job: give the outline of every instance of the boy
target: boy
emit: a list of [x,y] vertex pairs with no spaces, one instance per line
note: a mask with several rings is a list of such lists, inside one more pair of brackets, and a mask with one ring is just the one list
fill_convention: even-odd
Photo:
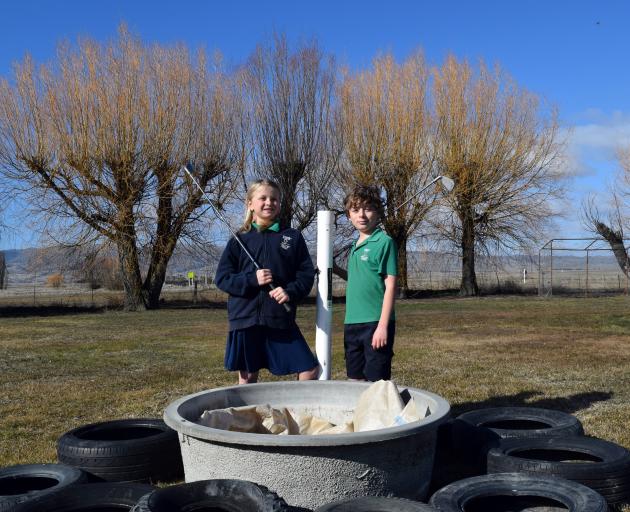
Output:
[[348,276],[346,292],[346,310],[344,334],[344,344],[347,374],[349,379],[375,381],[382,379],[389,380],[391,376],[391,366],[395,329],[394,306],[397,270],[397,253],[395,243],[378,225],[383,214],[383,205],[377,187],[358,185],[345,198],[344,207],[351,222],[359,233],[359,237],[353,244],[348,257]]

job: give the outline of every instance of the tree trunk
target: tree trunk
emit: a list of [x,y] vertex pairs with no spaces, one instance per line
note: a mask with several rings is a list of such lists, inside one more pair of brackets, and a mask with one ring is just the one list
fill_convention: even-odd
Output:
[[168,259],[159,262],[156,266],[153,273],[145,279],[144,287],[146,298],[146,305],[147,309],[155,309],[159,308],[159,300],[162,288],[165,280],[168,261]]
[[[155,240],[152,249],[151,258],[143,286],[146,298],[147,309],[159,309],[159,299],[166,275],[167,266],[182,230],[183,223],[187,215],[182,212],[182,217],[173,224],[173,182],[169,178],[167,169],[162,172],[155,172],[159,180],[158,186],[159,198],[157,212]],[[207,180],[202,180],[204,188]]]
[[462,257],[462,275],[459,296],[475,296],[479,295],[479,290],[476,277],[475,268],[475,245],[474,220],[472,211],[468,211],[464,213],[462,221],[462,237],[461,241]]
[[159,308],[159,300],[162,288],[165,281],[168,263],[173,253],[180,234],[180,230],[174,230],[162,236],[167,239],[154,245],[154,252],[147,274],[143,287],[145,291],[147,309],[155,309]]
[[0,289],[5,289],[7,286],[7,270],[5,257],[3,252],[0,252]]
[[278,220],[283,227],[292,227],[293,216],[294,216],[293,206],[295,194],[295,190],[287,187],[284,187],[281,192],[282,194],[282,206]]
[[407,236],[399,236],[394,239],[397,246],[397,270],[398,268],[397,285],[398,290],[397,297],[400,298],[407,298],[409,290],[408,285],[407,250]]
[[597,222],[596,225],[597,232],[608,242],[622,271],[627,275],[630,269],[628,268],[629,264],[629,256],[626,251],[623,239],[620,233],[616,232],[608,226],[601,222]]
[[347,281],[348,277],[347,270],[340,266],[333,260],[333,273],[342,279],[346,281]]
[[142,311],[146,309],[146,296],[142,286],[136,242],[135,230],[131,228],[122,233],[116,242],[125,296],[124,299],[124,311]]

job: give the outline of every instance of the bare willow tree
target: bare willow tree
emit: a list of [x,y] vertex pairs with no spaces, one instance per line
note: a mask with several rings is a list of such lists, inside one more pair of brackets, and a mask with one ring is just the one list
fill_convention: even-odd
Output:
[[433,93],[436,125],[434,143],[437,171],[454,179],[456,184],[454,191],[448,197],[452,214],[444,232],[460,247],[462,262],[461,295],[470,296],[479,294],[475,271],[476,249],[485,249],[491,242],[495,247],[511,250],[525,246],[540,234],[540,230],[552,216],[552,200],[562,195],[561,168],[558,164],[561,148],[558,142],[558,126],[555,111],[544,112],[536,96],[520,88],[499,69],[489,70],[482,62],[476,71],[465,61],[461,62],[451,55],[439,69],[434,70]]
[[626,275],[630,275],[630,253],[626,247],[626,234],[630,229],[630,147],[620,147],[617,152],[617,160],[620,165],[620,169],[614,185],[609,186],[608,196],[602,209],[598,206],[594,195],[589,196],[582,205],[582,224],[589,230],[605,239],[611,249],[620,268]]
[[[203,188],[208,186],[219,200],[229,187],[230,172],[238,165],[242,151],[240,130],[241,102],[231,77],[209,67],[203,51],[193,57],[184,46],[168,47],[144,45],[122,27],[118,39],[106,44],[85,40],[74,46],[62,45],[54,62],[37,68],[29,56],[15,68],[14,80],[0,82],[0,161],[6,173],[29,195],[31,207],[48,220],[76,244],[98,237],[108,239],[116,246],[125,290],[125,309],[132,310],[157,307],[167,265],[180,236],[184,234],[201,202],[201,195],[180,172],[184,162],[194,162],[198,180]],[[147,264],[141,265],[143,254]]]
[[624,203],[622,195],[615,191],[610,191],[610,197],[611,201],[605,213],[598,207],[593,196],[589,196],[582,205],[581,217],[583,225],[589,230],[596,234],[600,235],[609,245],[621,270],[627,275],[630,275],[630,255],[625,245],[625,235],[628,219],[626,215],[627,211],[627,207]]
[[328,191],[336,167],[337,151],[331,106],[335,77],[335,64],[332,58],[325,55],[315,42],[299,46],[294,52],[290,49],[285,36],[276,36],[271,46],[259,45],[250,57],[244,69],[244,76],[249,104],[252,170],[255,176],[271,178],[278,183],[281,189],[283,206],[280,219],[283,224],[303,229],[311,223],[316,213],[318,205],[326,204]]
[[422,53],[416,52],[399,65],[390,53],[376,58],[369,70],[346,75],[340,87],[340,122],[344,151],[342,180],[346,188],[354,183],[375,184],[382,188],[386,195],[386,210],[383,222],[386,231],[395,241],[398,247],[399,288],[401,295],[406,295],[408,289],[407,274],[407,243],[410,236],[416,230],[434,201],[434,196],[430,194],[422,198],[410,200],[431,179],[432,161],[432,149],[430,143],[430,133],[431,121],[427,106],[428,71]]

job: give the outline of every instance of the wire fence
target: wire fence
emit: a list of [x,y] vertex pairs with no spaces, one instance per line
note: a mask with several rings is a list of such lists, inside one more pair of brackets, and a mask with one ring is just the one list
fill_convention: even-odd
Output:
[[[95,289],[87,284],[67,281],[52,286],[45,276],[33,277],[32,282],[13,283],[9,278],[8,286],[0,291],[0,307],[20,306],[25,307],[56,306],[73,307],[121,307],[124,298],[122,290]],[[584,270],[579,268],[554,269],[553,278],[553,295],[588,296],[614,294],[628,294],[629,284],[627,276],[622,271],[591,269],[587,278]],[[195,278],[189,279],[184,275],[170,276],[163,288],[161,298],[164,302],[181,304],[220,303],[226,301],[226,295],[215,287],[210,273],[195,272]],[[530,271],[524,268],[519,270],[476,271],[477,281],[482,294],[540,294],[537,268]],[[408,274],[409,297],[447,291],[457,292],[461,279],[461,270],[428,271]],[[339,298],[345,295],[346,281],[334,275],[333,282],[333,295]],[[543,291],[550,289],[549,282],[552,276],[542,271],[543,283],[547,283],[543,288],[542,296],[551,296]],[[312,287],[311,296],[315,295],[316,287]]]
[[[566,294],[576,294],[585,296],[618,293],[628,294],[629,276],[620,266],[609,245],[606,241],[600,238],[554,238],[545,243],[540,249],[538,255],[538,271],[539,295],[545,297]],[[628,271],[628,262],[627,257],[623,267]],[[628,245],[623,250],[628,254]]]

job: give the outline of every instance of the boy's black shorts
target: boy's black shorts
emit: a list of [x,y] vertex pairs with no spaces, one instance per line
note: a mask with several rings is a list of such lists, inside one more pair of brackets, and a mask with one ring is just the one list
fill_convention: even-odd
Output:
[[391,321],[388,326],[387,344],[376,351],[372,347],[372,338],[379,322],[372,322],[352,324],[344,324],[344,345],[347,375],[351,379],[363,379],[374,382],[380,380],[391,380],[391,362],[394,355],[393,348],[395,333],[395,321]]

